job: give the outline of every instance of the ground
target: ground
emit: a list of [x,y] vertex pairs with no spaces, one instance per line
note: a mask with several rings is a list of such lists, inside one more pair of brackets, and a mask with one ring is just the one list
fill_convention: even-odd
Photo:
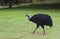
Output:
[[[15,8],[11,9],[0,9],[0,39],[60,39],[60,10],[58,9],[42,9],[28,8]],[[36,24],[34,24],[34,23],[29,21],[25,15],[27,14],[25,13],[29,13],[31,16],[35,14],[42,14],[40,13],[45,14],[46,14],[50,15],[53,21],[53,27],[51,28],[47,26],[45,28],[46,33],[47,34],[43,35],[43,31],[41,27],[34,33],[36,34],[32,34],[33,30],[36,28]]]

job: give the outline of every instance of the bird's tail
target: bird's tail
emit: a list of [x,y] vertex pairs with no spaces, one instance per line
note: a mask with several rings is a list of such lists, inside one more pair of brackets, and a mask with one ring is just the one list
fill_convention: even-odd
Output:
[[50,26],[51,27],[54,25],[51,23]]

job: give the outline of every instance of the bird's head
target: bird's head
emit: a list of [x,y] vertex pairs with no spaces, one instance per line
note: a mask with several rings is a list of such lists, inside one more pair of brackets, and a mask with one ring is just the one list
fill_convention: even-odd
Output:
[[28,14],[26,14],[26,16],[31,16]]
[[30,15],[28,14],[25,15],[29,18],[27,19],[30,20]]

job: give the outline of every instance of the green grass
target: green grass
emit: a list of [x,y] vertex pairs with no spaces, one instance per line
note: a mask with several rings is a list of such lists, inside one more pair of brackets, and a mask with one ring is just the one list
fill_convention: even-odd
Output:
[[[60,39],[60,10],[56,9],[41,9],[27,8],[15,8],[11,9],[0,9],[0,39]],[[46,35],[43,35],[43,31],[41,27],[34,33],[36,34],[32,34],[32,32],[35,28],[36,26],[37,25],[33,23],[29,21],[28,21],[27,17],[24,15],[27,13],[29,13],[31,16],[35,14],[41,14],[39,13],[46,14],[47,14],[51,16],[53,20],[53,26],[54,27],[50,28],[47,26],[45,27]]]

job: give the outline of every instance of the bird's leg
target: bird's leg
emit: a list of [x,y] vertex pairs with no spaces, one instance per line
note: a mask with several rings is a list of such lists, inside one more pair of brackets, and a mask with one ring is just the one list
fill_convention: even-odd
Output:
[[33,35],[38,28],[39,26],[38,24],[36,28],[33,32]]
[[45,34],[45,29],[43,27],[43,34]]
[[40,26],[43,28],[43,34],[45,34],[45,31],[44,26]]

